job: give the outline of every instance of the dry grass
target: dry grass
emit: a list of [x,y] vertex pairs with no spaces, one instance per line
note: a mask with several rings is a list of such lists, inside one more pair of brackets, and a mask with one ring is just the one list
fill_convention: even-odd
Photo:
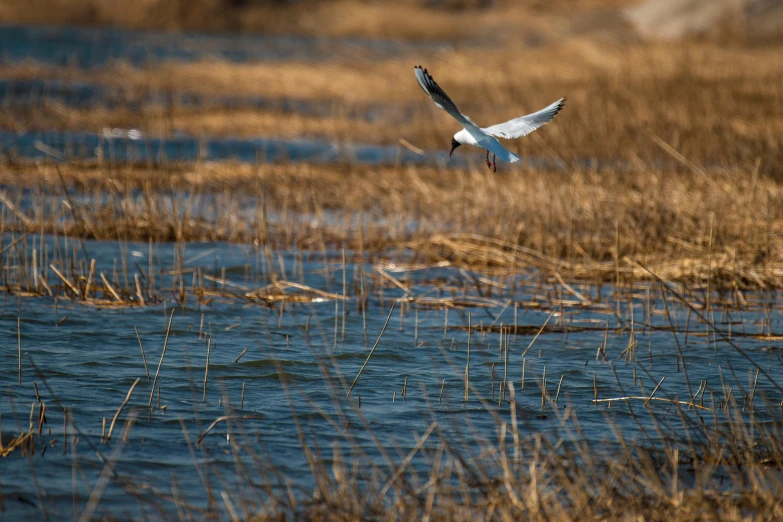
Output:
[[[317,460],[310,463],[317,483],[316,492],[299,507],[278,496],[272,511],[251,518],[256,521],[277,520],[292,512],[311,520],[444,520],[457,521],[481,519],[503,521],[528,520],[725,520],[763,520],[766,516],[781,517],[779,476],[780,453],[771,446],[773,456],[758,457],[748,450],[757,441],[741,436],[720,449],[700,443],[677,443],[671,434],[664,451],[644,449],[620,436],[615,454],[607,454],[595,447],[573,440],[579,433],[578,421],[568,421],[566,411],[562,430],[550,436],[527,436],[498,417],[498,443],[483,439],[457,442],[446,439],[437,431],[427,439],[429,450],[415,451],[425,463],[425,471],[417,473],[404,463],[397,469],[403,473],[387,478],[395,470],[371,467],[376,479],[371,479],[362,456],[342,457],[343,448],[335,444],[335,461],[329,469]],[[756,432],[735,418],[726,429],[741,433]],[[480,444],[482,458],[470,459],[461,448]],[[704,426],[705,440],[716,440]],[[771,429],[761,428],[768,443]],[[733,463],[724,467],[720,462],[722,458]],[[694,421],[688,428],[701,431]],[[724,453],[727,447],[741,448]],[[259,506],[246,506],[256,512]]]
[[66,165],[61,170],[71,198],[81,202],[75,214],[62,213],[62,185],[53,165],[21,165],[5,170],[0,182],[31,187],[26,211],[19,200],[21,193],[4,193],[4,227],[9,230],[57,233],[111,240],[226,240],[307,249],[342,246],[387,256],[398,247],[411,248],[422,262],[446,261],[465,266],[536,266],[574,277],[614,278],[618,270],[644,278],[644,271],[623,260],[627,257],[647,263],[668,278],[696,282],[713,281],[730,286],[780,286],[783,274],[783,188],[755,170],[612,170],[559,172],[529,171],[516,175],[475,170],[443,170],[427,167],[316,166],[307,164],[274,164],[268,165],[213,164],[157,169]]
[[553,29],[562,28],[564,21],[596,9],[603,11],[630,4],[633,0],[581,0],[577,2],[516,2],[509,0],[487,2],[483,0],[449,0],[434,2],[426,0],[403,0],[394,4],[393,9],[387,2],[350,0],[317,1],[253,0],[245,1],[215,0],[146,0],[124,4],[109,0],[34,0],[30,3],[17,0],[4,0],[0,5],[0,18],[7,23],[36,23],[92,25],[112,25],[137,29],[261,32],[267,34],[302,34],[320,36],[436,40],[486,36],[515,39],[535,37]]
[[[572,385],[570,397],[552,398],[552,386],[540,390],[531,371],[526,389],[513,376],[497,401],[482,394],[487,374],[468,379],[468,405],[461,400],[461,367],[450,358],[465,353],[466,325],[451,325],[452,349],[430,347],[451,373],[449,396],[443,404],[424,386],[409,393],[419,402],[413,422],[420,431],[408,442],[406,431],[394,434],[395,444],[376,427],[377,405],[364,416],[360,399],[346,397],[346,368],[358,369],[358,360],[329,358],[331,341],[323,334],[309,333],[310,313],[318,323],[317,308],[281,307],[273,313],[301,325],[307,316],[307,327],[292,329],[291,342],[306,342],[316,355],[322,379],[298,389],[290,367],[278,367],[280,383],[297,423],[287,436],[297,436],[310,469],[294,483],[268,454],[269,426],[257,423],[264,415],[233,409],[228,388],[221,395],[226,412],[209,423],[198,408],[180,417],[184,437],[178,441],[167,431],[167,443],[186,445],[192,449],[194,471],[201,475],[204,489],[181,489],[174,478],[168,488],[144,473],[130,472],[134,457],[119,459],[128,442],[136,453],[159,445],[148,430],[166,425],[166,417],[155,415],[167,405],[129,405],[116,439],[80,422],[81,408],[64,409],[67,398],[57,398],[49,385],[45,360],[37,360],[36,375],[43,391],[31,405],[29,426],[0,442],[0,457],[30,456],[32,465],[45,467],[55,456],[33,459],[38,453],[59,450],[73,472],[95,471],[116,461],[117,473],[106,473],[106,480],[140,504],[165,516],[172,502],[180,517],[218,518],[234,510],[253,521],[302,520],[527,520],[762,520],[783,516],[783,430],[777,377],[781,361],[773,347],[774,337],[758,334],[758,317],[776,303],[769,292],[747,293],[748,302],[714,301],[709,305],[687,300],[665,285],[640,283],[617,287],[614,297],[623,309],[637,306],[636,328],[599,321],[576,331],[593,332],[597,346],[604,334],[630,340],[612,371],[616,381],[603,381],[593,394],[585,394],[586,383]],[[199,306],[210,325],[212,299],[227,302],[243,283],[206,277],[211,270],[184,271],[175,267],[147,271],[135,265],[137,298],[157,304],[171,293],[179,308]],[[450,283],[441,289],[492,304],[491,310],[506,310],[511,300],[522,305],[540,304],[564,316],[584,309],[585,303],[562,298],[567,286],[561,282],[560,298],[543,299],[541,286],[526,279],[525,266],[512,269],[463,282],[461,290]],[[83,253],[60,248],[56,237],[51,261],[62,268],[81,297],[57,285],[59,299],[82,299],[90,305],[127,307],[140,303],[120,289],[121,297],[97,299],[89,295],[115,293],[108,280],[119,288],[118,272],[85,275]],[[704,365],[714,347],[715,353],[708,383],[647,389],[636,378],[637,367],[649,385],[658,375],[670,375],[672,347],[665,333],[706,336],[706,344],[692,341],[679,356],[683,368]],[[26,241],[3,256],[6,291],[15,292],[34,267],[36,238],[29,249]],[[346,295],[327,293],[315,288],[304,290],[357,307],[381,295],[390,282],[366,273],[366,287],[348,286]],[[729,322],[691,319],[662,327],[661,312],[680,309],[720,318],[729,310],[740,313]],[[494,352],[494,339],[480,341],[482,334],[510,335],[515,329],[494,325],[473,327],[474,350]],[[114,504],[101,505],[101,487],[73,502],[81,509],[98,508],[110,517]],[[193,375],[167,377],[169,401],[180,390],[194,390]],[[179,342],[208,343],[206,330],[178,325]],[[277,278],[273,251],[259,244],[265,281]],[[729,345],[764,362],[731,368]],[[636,355],[637,333],[655,343],[656,358]],[[612,363],[605,350],[587,348],[591,369]],[[394,300],[410,313],[428,305],[406,295]],[[762,372],[759,388],[738,382],[745,370]],[[132,429],[142,411],[149,411],[144,438]],[[135,386],[155,388],[148,380],[134,383],[113,419],[118,420]],[[612,316],[613,303],[595,304],[593,310]],[[595,434],[595,415],[605,415],[606,430]],[[590,435],[582,431],[580,415],[592,416]],[[36,507],[44,514],[63,505],[43,502]],[[541,408],[530,408],[530,395],[542,395]],[[292,284],[278,280],[257,291]],[[574,285],[587,296],[595,285]],[[336,265],[325,256],[323,270],[334,270]],[[62,438],[50,427],[59,425],[64,416]],[[111,454],[113,461],[97,460],[95,454]],[[537,419],[551,418],[544,433]],[[550,329],[562,336],[565,323]],[[434,306],[453,306],[446,297]],[[46,321],[38,329],[60,327]],[[514,347],[517,358],[526,339]],[[751,352],[770,348],[769,356]],[[526,324],[520,335],[533,335]],[[417,290],[431,295],[423,282]],[[471,423],[483,416],[481,429]],[[606,389],[623,391],[619,397]],[[324,401],[335,408],[324,411]]]
[[[118,63],[105,70],[84,73],[29,64],[4,67],[0,74],[9,78],[58,78],[93,82],[121,89],[128,104],[142,100],[150,93],[195,92],[210,95],[236,95],[278,100],[289,98],[327,104],[330,114],[313,116],[276,109],[208,107],[188,107],[174,102],[164,105],[141,103],[141,108],[78,110],[51,103],[7,107],[0,121],[4,127],[21,131],[45,127],[80,131],[111,127],[139,128],[152,135],[167,135],[176,130],[199,136],[229,136],[308,137],[365,143],[396,143],[400,137],[421,148],[443,149],[457,126],[450,117],[429,103],[416,84],[411,69],[417,62],[425,63],[466,114],[483,125],[541,108],[561,95],[569,95],[567,106],[554,122],[530,136],[507,143],[510,148],[523,156],[644,163],[653,166],[672,159],[656,142],[658,138],[697,165],[718,165],[751,169],[758,159],[762,171],[773,171],[783,156],[783,65],[779,58],[782,42],[769,42],[763,46],[720,46],[710,42],[624,46],[594,39],[574,39],[533,50],[510,47],[490,52],[467,50],[373,61],[362,59],[320,63],[298,62],[241,64],[213,61],[190,63],[166,63],[139,70]],[[365,118],[361,115],[381,102],[388,117]],[[463,149],[457,154],[479,155]]]
[[[141,110],[95,108],[83,109],[70,108],[55,102],[48,102],[43,106],[32,107],[19,110],[9,110],[0,115],[0,127],[19,132],[25,132],[35,128],[66,131],[99,132],[107,128],[138,129],[150,136],[169,136],[175,133],[185,133],[191,136],[216,138],[272,136],[282,139],[319,139],[327,142],[354,141],[382,144],[393,138],[391,134],[383,131],[379,123],[370,121],[362,117],[339,117],[340,113],[349,110],[344,106],[333,106],[331,115],[305,115],[282,110],[260,110],[249,108],[232,109],[220,108],[199,108],[175,107],[170,110],[159,106],[147,105]],[[394,128],[402,135],[415,136],[420,129],[420,123],[399,122]]]
[[[108,473],[107,480],[135,501],[166,518],[168,503],[176,504],[177,515],[209,518],[241,512],[245,520],[440,520],[444,521],[493,520],[706,520],[739,521],[776,519],[783,516],[782,496],[783,438],[779,405],[760,393],[736,386],[734,397],[723,382],[707,395],[680,402],[671,399],[669,411],[643,402],[618,405],[629,424],[639,426],[636,435],[625,434],[606,411],[606,432],[600,440],[587,440],[579,422],[579,405],[557,405],[550,396],[538,412],[522,406],[511,382],[505,399],[496,406],[471,384],[472,414],[490,417],[489,429],[477,430],[459,416],[450,420],[430,396],[427,409],[421,412],[432,420],[405,448],[382,444],[385,437],[361,411],[361,402],[342,396],[347,385],[338,379],[338,369],[325,358],[319,364],[323,380],[319,386],[330,395],[337,411],[329,414],[307,397],[312,390],[298,389],[280,374],[280,384],[300,421],[288,436],[297,436],[309,467],[307,483],[293,483],[267,454],[266,435],[256,432],[259,415],[247,415],[231,408],[228,393],[224,391],[225,414],[196,433],[187,433],[191,419],[182,419],[183,439],[179,442],[192,450],[194,470],[201,476],[204,490],[182,489],[174,479],[169,490],[133,473]],[[59,441],[40,436],[45,423],[57,424],[61,408],[46,409],[46,400],[60,406],[57,396],[38,398],[38,429],[36,437],[32,405],[29,429],[2,449],[31,456],[62,444],[63,457],[76,472],[91,467],[94,452],[110,449],[120,471],[132,464],[119,458],[128,440],[138,452],[145,444],[132,429],[140,408],[132,408],[125,418],[123,436],[112,443],[79,423],[73,412],[62,412],[71,423],[72,433]],[[531,416],[551,416],[554,426],[544,434],[537,431]],[[312,430],[306,421],[328,421],[331,444],[323,444],[324,429]],[[73,501],[78,504],[101,508],[101,488],[98,493]],[[297,393],[308,407],[307,414],[295,411],[292,398]],[[214,438],[229,435],[219,446],[230,459],[216,457]],[[50,504],[42,502],[38,507],[45,516]],[[38,374],[48,391],[47,376]],[[75,452],[87,445],[94,451]],[[36,466],[48,461],[32,460]],[[456,430],[449,422],[462,424]]]
[[[94,132],[103,127],[134,127],[156,136],[182,131],[199,136],[315,136],[330,140],[397,144],[400,137],[422,148],[443,149],[456,125],[425,98],[412,78],[411,65],[423,62],[468,115],[482,124],[534,110],[567,93],[570,103],[552,124],[510,147],[525,156],[614,162],[612,167],[571,166],[561,171],[393,166],[205,163],[145,166],[102,163],[6,163],[0,171],[0,254],[5,292],[21,296],[54,296],[106,308],[176,302],[181,307],[238,299],[271,307],[288,300],[339,299],[366,311],[365,289],[344,295],[304,286],[275,273],[274,249],[320,250],[326,254],[343,248],[374,263],[366,279],[369,296],[382,296],[384,285],[406,291],[406,282],[383,272],[387,262],[402,267],[434,266],[472,269],[460,287],[435,283],[439,294],[405,292],[400,307],[548,307],[567,315],[583,308],[613,315],[613,304],[598,302],[602,283],[612,281],[618,308],[640,304],[638,280],[656,276],[681,283],[684,299],[649,283],[642,324],[651,317],[650,294],[659,290],[668,307],[709,311],[744,310],[765,315],[760,324],[732,335],[769,342],[769,373],[778,370],[771,318],[777,305],[764,290],[783,287],[783,188],[776,179],[783,154],[783,45],[782,41],[622,45],[614,38],[587,36],[555,41],[557,31],[578,32],[577,24],[560,27],[570,11],[616,8],[623,0],[581,0],[577,9],[570,2],[500,2],[493,10],[454,0],[438,11],[411,0],[391,9],[376,2],[300,2],[282,7],[267,1],[229,9],[220,1],[116,3],[102,0],[65,4],[57,0],[33,0],[33,4],[0,3],[3,20],[93,23],[120,22],[127,27],[232,28],[324,35],[439,39],[489,33],[506,42],[493,50],[461,48],[378,60],[362,51],[342,53],[329,63],[164,63],[138,70],[121,63],[93,72],[28,64],[4,65],[0,77],[81,80],[121,89],[125,107],[75,110],[53,102],[3,108],[0,126],[20,131],[45,128]],[[323,520],[758,520],[783,517],[781,397],[735,393],[710,376],[712,403],[671,400],[671,414],[630,400],[627,410],[642,435],[628,438],[616,425],[604,441],[585,440],[574,408],[542,401],[544,413],[561,419],[560,429],[543,434],[524,423],[539,412],[521,411],[512,394],[496,409],[473,388],[470,400],[483,400],[497,433],[467,433],[459,440],[436,422],[406,460],[399,447],[367,448],[371,427],[323,358],[323,383],[339,413],[327,420],[335,431],[332,448],[319,448],[304,425],[298,435],[312,472],[312,485],[287,484],[237,414],[228,405],[225,418],[240,488],[219,495],[208,480],[195,506],[174,485],[163,493],[127,474],[106,474],[113,485],[158,511],[166,501],[176,502],[179,517],[230,518],[264,521],[294,519]],[[225,279],[209,271],[136,267],[135,277],[93,273],[86,252],[59,248],[59,234],[124,242],[224,240],[254,244],[268,269],[262,283]],[[329,115],[309,116],[278,110],[201,108],[143,102],[149,94],[186,92],[311,100],[330,104]],[[0,456],[33,455],[46,447],[40,433],[50,413],[39,397],[38,431],[31,411],[29,429],[0,441]],[[400,124],[352,116],[384,99]],[[689,326],[719,345],[714,320]],[[540,278],[535,290],[514,287],[532,268]],[[137,412],[130,407],[122,440],[129,436]],[[545,45],[533,49],[520,43],[527,33]],[[53,233],[58,249],[34,249]],[[84,451],[68,467],[94,464]],[[213,476],[205,458],[194,469]],[[502,332],[495,323],[477,332]],[[620,355],[636,364],[634,349]],[[301,312],[291,305],[279,314]],[[481,159],[479,151],[458,151]]]
[[[481,123],[539,108],[563,93],[570,97],[566,108],[551,125],[508,145],[523,156],[566,160],[565,172],[528,171],[506,166],[496,175],[479,170],[442,170],[432,167],[325,166],[306,164],[243,165],[232,164],[164,165],[154,168],[111,165],[62,165],[65,180],[81,194],[110,194],[112,203],[89,196],[83,212],[91,222],[42,220],[45,231],[112,239],[265,241],[305,249],[331,245],[383,253],[406,244],[426,261],[547,266],[567,275],[609,278],[620,269],[639,277],[645,274],[622,259],[643,259],[669,278],[696,282],[715,277],[732,285],[779,286],[783,258],[781,188],[775,181],[783,147],[783,62],[777,59],[782,43],[719,45],[713,42],[624,46],[594,38],[565,41],[535,50],[506,47],[486,54],[468,50],[431,54],[425,63],[466,113]],[[198,92],[203,94],[253,96],[276,100],[288,97],[328,104],[330,113],[313,117],[277,109],[233,109],[140,103],[138,112],[126,108],[79,111],[48,102],[4,110],[3,125],[20,131],[45,127],[81,131],[106,127],[134,127],[156,136],[182,130],[198,136],[262,134],[273,137],[318,137],[326,140],[396,144],[401,137],[421,148],[443,149],[456,124],[422,95],[410,72],[414,57],[371,61],[355,61],[231,64],[226,62],[168,63],[139,70],[120,64],[90,73],[25,64],[5,67],[3,74],[12,78],[60,78],[95,82],[120,90],[129,102],[144,100],[152,93]],[[0,175],[12,200],[18,187],[41,187],[50,194],[61,193],[60,182],[51,164],[8,166]],[[382,99],[391,118],[366,119],[360,115]],[[191,212],[189,221],[167,210],[172,203]],[[38,218],[58,212],[51,206],[28,210]],[[482,153],[463,147],[456,154],[479,160]],[[597,169],[583,166],[592,159],[602,161]],[[536,252],[531,256],[515,249],[521,247]]]
[[[307,520],[425,520],[464,521],[481,519],[497,521],[624,520],[696,520],[751,521],[782,517],[780,469],[783,465],[781,420],[758,420],[777,407],[756,397],[756,409],[741,406],[739,400],[697,409],[695,405],[676,407],[668,421],[663,409],[638,405],[627,409],[628,416],[644,423],[637,437],[629,436],[607,419],[608,431],[603,441],[585,441],[575,407],[549,404],[543,411],[560,422],[549,433],[531,433],[527,418],[531,413],[517,406],[512,384],[509,398],[496,408],[486,398],[474,397],[494,420],[494,430],[479,433],[467,427],[451,435],[447,419],[435,421],[409,445],[410,451],[382,445],[355,401],[346,401],[332,416],[316,409],[310,418],[327,417],[336,433],[330,448],[322,445],[306,424],[298,424],[296,432],[309,466],[310,484],[292,483],[265,453],[263,440],[253,426],[258,415],[244,415],[229,408],[197,437],[197,445],[208,444],[212,427],[230,435],[230,441],[221,447],[234,463],[197,456],[196,434],[188,432],[184,421],[182,444],[192,448],[194,469],[204,477],[202,491],[184,490],[173,480],[170,491],[131,473],[107,473],[109,483],[138,503],[166,518],[175,503],[178,515],[215,518],[239,512],[252,521]],[[39,436],[44,425],[58,422],[59,408],[46,409],[46,400],[58,404],[56,397],[39,400],[38,437],[33,426],[33,411],[29,430],[13,440],[25,438],[25,443],[2,448],[31,456],[63,445],[63,455],[79,473],[94,466],[83,449],[78,458],[74,449],[86,445],[95,451],[112,449],[112,457],[119,459],[128,440],[137,448],[145,446],[132,431],[139,409],[133,408],[125,420],[122,437],[111,443],[100,441],[68,411],[73,433],[63,433],[64,441]],[[102,506],[100,491],[95,495],[78,499],[78,509],[99,508],[108,517],[113,506]],[[332,392],[340,386],[329,367],[323,366],[324,381]],[[43,515],[52,514],[48,502],[37,506]],[[39,466],[56,456],[30,461]],[[123,470],[130,464],[124,461],[116,465]],[[286,389],[286,395],[305,392]],[[429,414],[436,418],[437,406]]]

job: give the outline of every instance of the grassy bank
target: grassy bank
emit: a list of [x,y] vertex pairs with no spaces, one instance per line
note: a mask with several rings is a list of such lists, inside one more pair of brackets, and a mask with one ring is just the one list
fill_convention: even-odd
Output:
[[[646,169],[554,172],[532,170],[513,175],[487,172],[484,167],[466,170],[425,167],[374,167],[343,165],[280,164],[252,165],[211,163],[163,168],[83,165],[23,164],[4,169],[2,219],[4,233],[47,233],[108,240],[175,241],[224,240],[299,249],[347,248],[384,257],[408,248],[422,263],[446,262],[473,267],[539,267],[573,277],[615,279],[618,271],[642,278],[650,277],[630,259],[650,265],[664,277],[700,284],[710,281],[730,287],[780,286],[782,280],[783,195],[780,186],[757,171],[687,168],[655,171]],[[65,197],[71,198],[72,210],[61,206]]]

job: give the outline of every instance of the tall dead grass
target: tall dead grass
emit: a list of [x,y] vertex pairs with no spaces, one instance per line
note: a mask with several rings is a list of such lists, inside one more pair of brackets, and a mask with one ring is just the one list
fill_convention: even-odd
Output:
[[7,23],[73,24],[90,26],[109,25],[135,29],[160,29],[165,30],[258,32],[268,34],[298,34],[337,37],[357,37],[429,40],[476,38],[486,36],[519,39],[521,35],[531,36],[562,26],[564,18],[598,8],[604,10],[628,4],[630,0],[581,0],[577,2],[516,2],[509,0],[487,2],[483,0],[402,0],[392,5],[379,1],[336,0],[326,1],[307,0],[296,2],[281,0],[146,0],[121,5],[111,0],[36,0],[26,3],[15,0],[0,2],[0,17]]
[[[575,405],[558,406],[550,397],[537,412],[518,404],[514,385],[510,383],[507,398],[496,406],[471,387],[473,410],[491,418],[490,429],[476,430],[467,422],[456,430],[431,399],[422,413],[430,418],[409,442],[398,447],[383,443],[372,422],[362,414],[361,401],[343,400],[334,367],[324,360],[320,364],[325,386],[337,406],[335,413],[327,413],[313,404],[307,418],[328,421],[334,433],[328,446],[309,426],[305,416],[292,407],[296,428],[288,436],[297,437],[309,468],[306,480],[293,482],[265,452],[269,451],[254,425],[261,417],[234,410],[224,394],[226,412],[198,434],[190,433],[182,420],[182,443],[189,447],[204,490],[182,489],[174,479],[170,491],[147,483],[144,477],[123,470],[128,463],[119,459],[127,444],[138,444],[132,428],[141,408],[131,408],[124,423],[123,436],[111,444],[112,470],[104,479],[141,505],[165,518],[176,507],[177,516],[222,517],[259,521],[286,520],[497,520],[705,520],[738,521],[775,519],[783,516],[782,437],[779,405],[762,394],[749,398],[741,388],[720,391],[698,398],[702,385],[690,401],[671,401],[668,410],[648,403],[623,403],[616,415],[639,427],[636,434],[625,433],[612,419],[611,410],[605,412],[607,431],[600,440],[585,437]],[[45,401],[59,402],[46,396],[38,401],[40,407],[37,438],[31,409],[30,428],[0,450],[31,456],[46,449],[40,437],[44,410],[53,421],[60,411],[45,409]],[[76,422],[72,413],[64,410],[72,425],[70,457],[67,453],[68,432],[63,431],[63,456],[73,460],[74,477],[91,463],[84,454],[73,454],[77,438],[98,452],[109,440],[90,442],[90,431]],[[73,507],[85,510],[100,508],[104,488],[96,488],[83,509],[84,497]],[[552,416],[554,427],[543,434],[533,427],[532,416]],[[307,393],[279,378],[288,399],[299,393],[308,405]],[[216,445],[230,458],[229,462],[210,456]],[[51,514],[48,502],[36,506],[44,516]],[[212,442],[226,434],[226,443]],[[46,461],[30,459],[37,467]]]
[[[421,260],[507,267],[522,265],[548,267],[578,277],[614,278],[618,269],[645,278],[644,272],[623,261],[626,256],[649,263],[669,278],[699,282],[709,279],[730,285],[779,286],[783,275],[783,189],[757,170],[609,169],[556,172],[530,170],[518,175],[488,172],[482,168],[462,170],[415,167],[316,166],[307,164],[207,164],[159,169],[123,166],[21,165],[5,170],[0,182],[32,187],[32,191],[4,191],[2,208],[5,230],[43,232],[110,240],[222,240],[268,244],[282,248],[349,248],[385,256],[399,248],[412,249]],[[63,186],[78,209],[73,213],[62,213]],[[55,169],[60,168],[65,186]]]
[[[0,125],[19,131],[44,128],[98,132],[103,127],[137,128],[153,136],[183,132],[197,136],[236,136],[299,137],[381,144],[397,143],[400,137],[420,148],[443,150],[458,126],[422,94],[412,75],[412,65],[424,63],[465,114],[480,124],[487,125],[539,109],[566,94],[569,102],[556,120],[528,137],[508,142],[507,146],[524,157],[547,157],[581,162],[640,163],[653,168],[671,159],[670,148],[698,166],[722,166],[750,170],[760,160],[762,172],[776,172],[783,155],[783,63],[778,58],[782,45],[775,41],[762,46],[720,45],[713,43],[621,45],[601,39],[577,38],[535,49],[510,46],[492,50],[461,50],[372,61],[358,55],[326,63],[304,62],[237,64],[219,61],[188,63],[162,63],[139,70],[119,63],[104,70],[87,72],[29,64],[4,67],[0,74],[9,78],[42,78],[87,81],[117,89],[121,106],[114,108],[72,109],[53,100],[9,105],[0,117]],[[237,106],[190,106],[177,102],[176,93],[193,92],[209,96],[229,95],[249,98]],[[275,101],[293,99],[319,103],[328,109],[317,114],[297,113],[273,103],[268,110],[252,106],[254,97]],[[143,102],[150,93],[163,93],[170,103]],[[479,158],[475,151],[461,149],[457,154]]]

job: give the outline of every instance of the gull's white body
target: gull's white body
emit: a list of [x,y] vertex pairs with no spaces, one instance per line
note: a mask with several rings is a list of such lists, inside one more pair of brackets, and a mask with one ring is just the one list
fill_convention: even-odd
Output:
[[562,108],[565,102],[565,98],[560,99],[542,110],[495,125],[485,128],[480,128],[466,116],[459,111],[453,102],[433,79],[426,70],[416,65],[415,70],[416,77],[421,87],[437,106],[443,109],[453,117],[463,126],[463,130],[459,131],[453,136],[452,147],[452,154],[457,145],[470,145],[485,149],[504,161],[512,163],[520,160],[519,156],[509,151],[498,141],[497,137],[508,139],[518,138],[529,134],[553,119]]
[[453,135],[454,140],[462,145],[470,145],[485,149],[504,161],[512,163],[516,162],[520,160],[519,156],[509,151],[492,135],[486,133],[484,129],[479,129],[481,133],[471,133],[466,128]]

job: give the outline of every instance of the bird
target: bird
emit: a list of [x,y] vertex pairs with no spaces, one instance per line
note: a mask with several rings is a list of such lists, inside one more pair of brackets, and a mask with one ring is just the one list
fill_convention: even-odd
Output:
[[[450,157],[456,148],[462,145],[470,145],[482,148],[487,151],[486,161],[487,167],[496,172],[496,157],[511,163],[520,161],[520,157],[509,151],[496,138],[511,139],[518,138],[529,134],[550,121],[560,112],[566,101],[565,96],[543,109],[531,114],[512,119],[506,122],[485,128],[481,128],[459,111],[456,105],[434,80],[427,70],[418,65],[414,67],[417,81],[426,94],[432,99],[436,106],[444,110],[453,117],[463,126],[463,130],[455,133],[451,141],[451,149],[449,155]],[[489,153],[493,153],[493,161],[489,160]]]

